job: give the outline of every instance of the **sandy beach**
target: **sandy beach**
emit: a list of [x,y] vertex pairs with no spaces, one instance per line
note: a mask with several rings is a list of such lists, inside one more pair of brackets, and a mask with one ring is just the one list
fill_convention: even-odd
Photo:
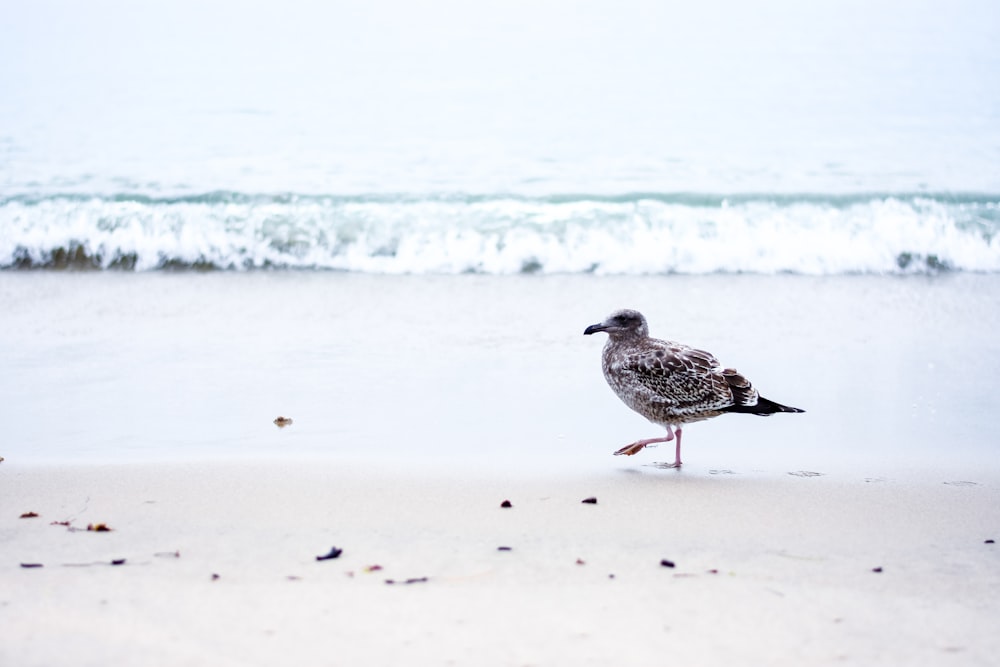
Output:
[[[386,277],[312,273],[186,274],[0,274],[0,347],[8,354],[0,385],[5,437],[0,453],[0,664],[33,667],[104,665],[619,665],[993,665],[1000,650],[1000,551],[1000,476],[995,455],[993,375],[968,369],[997,366],[995,276],[966,274],[933,280],[856,277],[743,276],[615,278]],[[615,399],[600,374],[600,341],[581,335],[585,327],[623,303],[645,309],[654,333],[700,344],[747,373],[766,396],[807,409],[803,415],[727,416],[685,428],[685,466],[680,472],[654,467],[674,454],[670,446],[613,458],[619,446],[659,432]],[[280,414],[295,419],[287,429],[271,423]]]
[[[1,622],[0,664],[25,666],[135,664],[162,665],[388,665],[632,665],[831,664],[994,665],[1000,646],[995,629],[1000,613],[1000,552],[994,543],[1000,518],[1000,485],[995,477],[934,475],[901,479],[790,471],[712,470],[689,466],[680,473],[637,464],[591,475],[513,477],[433,474],[333,464],[202,464],[26,467],[0,463]],[[317,560],[337,547],[338,558]],[[86,530],[102,523],[111,531]]]

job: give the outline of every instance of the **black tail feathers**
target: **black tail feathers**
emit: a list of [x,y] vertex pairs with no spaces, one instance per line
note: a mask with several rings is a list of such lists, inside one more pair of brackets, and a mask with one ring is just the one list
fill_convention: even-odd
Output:
[[743,413],[752,414],[760,416],[767,416],[772,414],[781,412],[792,413],[804,413],[804,410],[779,404],[763,397],[758,397],[756,405],[734,405],[723,409],[724,412]]

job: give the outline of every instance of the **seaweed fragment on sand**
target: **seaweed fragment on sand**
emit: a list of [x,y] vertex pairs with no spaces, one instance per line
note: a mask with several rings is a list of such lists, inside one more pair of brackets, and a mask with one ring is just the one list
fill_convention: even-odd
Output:
[[92,523],[87,526],[86,530],[92,532],[111,532],[113,529],[109,527],[106,523]]
[[284,428],[291,425],[294,421],[290,418],[282,416],[279,416],[273,420],[273,423],[280,428]]
[[661,559],[660,564],[661,567],[674,568],[676,564],[672,561],[667,559]]
[[582,500],[581,503],[586,504],[597,504],[597,501],[598,502],[596,497],[589,497]]
[[405,585],[419,583],[424,583],[429,581],[429,577],[415,577],[399,581],[392,579],[386,579],[385,582],[388,585],[402,584]]
[[39,517],[39,514],[33,511],[29,511],[21,514],[19,518],[23,519],[30,518],[35,518]]
[[334,559],[338,558],[342,553],[343,550],[334,546],[328,553],[324,555],[320,555],[315,557],[317,561],[322,561]]

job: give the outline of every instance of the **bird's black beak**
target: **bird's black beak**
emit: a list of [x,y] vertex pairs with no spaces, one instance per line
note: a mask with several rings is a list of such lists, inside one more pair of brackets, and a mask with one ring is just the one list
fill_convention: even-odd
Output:
[[601,332],[607,330],[603,323],[591,325],[584,330],[584,335],[590,335],[594,333]]

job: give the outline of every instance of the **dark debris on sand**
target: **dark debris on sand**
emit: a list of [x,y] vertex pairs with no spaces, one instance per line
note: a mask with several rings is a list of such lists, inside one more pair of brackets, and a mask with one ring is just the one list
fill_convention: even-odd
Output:
[[405,585],[419,583],[424,583],[429,581],[429,577],[415,577],[399,581],[392,579],[386,579],[385,582],[388,585],[402,584]]
[[342,554],[343,550],[338,548],[334,546],[327,554],[318,556],[315,557],[317,561],[322,561],[334,559],[338,558]]

